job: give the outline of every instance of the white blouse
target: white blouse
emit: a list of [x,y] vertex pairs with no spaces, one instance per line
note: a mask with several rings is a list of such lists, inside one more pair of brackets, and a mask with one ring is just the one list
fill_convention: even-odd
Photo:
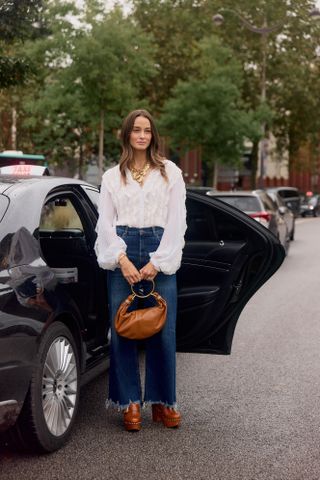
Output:
[[150,253],[150,260],[157,270],[169,275],[175,273],[180,267],[186,227],[186,209],[185,205],[186,191],[181,171],[171,160],[165,160],[165,167],[168,178],[167,183],[158,169],[151,170],[145,180],[142,187],[133,179],[129,169],[126,173],[128,179],[125,185],[121,180],[120,169],[118,165],[106,171],[103,175],[98,210],[99,216],[96,228],[97,236],[95,247],[98,263],[101,268],[112,270],[118,267],[118,257],[121,252],[126,252],[127,245],[116,233],[116,226],[120,225],[139,228],[157,226],[164,227],[164,232],[160,244],[156,251]]

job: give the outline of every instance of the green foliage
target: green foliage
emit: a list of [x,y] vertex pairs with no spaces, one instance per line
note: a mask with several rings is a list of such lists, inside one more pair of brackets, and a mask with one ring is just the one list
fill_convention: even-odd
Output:
[[32,66],[28,58],[15,55],[12,51],[12,46],[17,42],[33,36],[38,32],[38,26],[36,22],[39,20],[39,10],[43,0],[3,0],[0,5],[0,90],[6,88],[24,83],[27,78],[32,72]]
[[[86,156],[97,151],[98,130],[102,111],[105,125],[107,156],[111,160],[118,150],[117,132],[121,119],[131,108],[150,106],[154,114],[160,114],[164,105],[162,122],[177,147],[201,145],[207,162],[235,160],[241,154],[243,137],[250,138],[256,146],[261,136],[262,123],[277,136],[279,150],[288,148],[292,157],[306,140],[317,141],[320,124],[320,87],[319,62],[316,52],[320,36],[320,22],[311,21],[307,14],[314,5],[313,0],[242,0],[241,4],[235,0],[133,0],[133,14],[126,17],[118,7],[106,14],[104,0],[86,0],[82,9],[74,0],[12,0],[0,2],[0,82],[2,109],[14,106],[18,112],[18,136],[20,144],[51,153],[51,159],[63,161],[83,147]],[[266,102],[261,104],[263,52],[262,37],[245,28],[238,16],[227,9],[235,10],[255,26],[278,25],[276,31],[268,34],[266,44]],[[211,17],[222,8],[225,21],[220,27],[214,25]]]
[[[154,47],[151,40],[135,26],[129,18],[125,18],[118,8],[109,13],[97,16],[97,10],[91,2],[84,12],[77,12],[71,4],[56,1],[51,4],[47,14],[46,22],[49,27],[49,35],[40,41],[27,43],[26,48],[37,69],[37,78],[29,84],[28,92],[23,101],[23,108],[26,113],[24,125],[32,134],[33,142],[46,153],[51,161],[62,163],[71,158],[78,152],[80,147],[87,158],[97,151],[98,132],[102,113],[104,118],[104,129],[106,133],[107,161],[112,160],[119,151],[117,132],[123,117],[130,109],[148,105],[141,93],[154,72],[154,63],[153,59]],[[77,28],[69,20],[70,7],[73,14],[83,25],[82,29]]]
[[206,15],[207,9],[203,6],[204,1],[184,0],[133,0],[134,8],[134,17],[143,31],[152,35],[157,46],[156,59],[157,73],[152,83],[146,91],[154,112],[158,111],[170,95],[173,88],[179,80],[187,80],[189,76],[196,73],[193,61],[197,52],[197,42],[209,33],[212,28],[211,19]]
[[24,83],[27,78],[30,74],[32,70],[30,63],[24,58],[11,57],[5,56],[0,56],[0,88],[7,88],[11,86]]
[[79,83],[84,94],[84,100],[92,113],[98,115],[101,109],[116,112],[121,115],[136,102],[140,88],[154,74],[154,64],[153,59],[154,47],[147,36],[140,31],[130,20],[124,17],[120,10],[116,9],[104,17],[103,21],[93,23],[92,27],[89,32],[81,34],[76,38],[72,55],[72,64],[70,68],[70,73],[75,82]]
[[0,37],[3,41],[10,42],[14,41],[17,39],[22,39],[30,37],[37,28],[35,24],[39,19],[39,10],[42,4],[42,0],[2,0],[0,6]]
[[214,37],[204,39],[199,46],[199,55],[194,64],[203,66],[198,71],[198,76],[183,82],[179,82],[172,92],[172,98],[165,103],[161,120],[163,131],[170,136],[175,147],[182,145],[185,150],[201,146],[205,160],[212,170],[214,162],[231,164],[235,164],[243,152],[245,138],[255,138],[261,136],[261,130],[253,112],[247,112],[241,98],[241,86],[242,82],[241,71],[238,64],[232,57],[232,51],[223,46]]
[[245,28],[240,20],[229,8],[239,13],[253,25],[261,28],[265,23],[269,26],[277,26],[276,30],[267,35],[266,47],[266,81],[267,103],[273,112],[271,129],[276,136],[280,150],[288,148],[291,154],[297,151],[302,144],[319,130],[320,85],[319,64],[316,53],[320,36],[320,22],[311,18],[309,14],[316,3],[312,0],[297,0],[293,2],[274,0],[242,0],[240,8],[239,2],[232,0],[207,2],[213,15],[221,8],[226,21],[220,27],[216,27],[216,31],[226,44],[231,47],[242,64],[245,72],[243,91],[243,98],[254,110],[261,102],[261,94],[262,86],[261,82],[263,47],[262,36],[252,32]]
[[[320,36],[320,21],[313,21],[303,17],[301,12],[299,21],[293,19],[286,29],[284,37],[281,42],[281,48],[278,47],[270,62],[270,78],[274,80],[269,87],[269,96],[276,114],[274,124],[274,131],[278,139],[279,147],[287,147],[291,157],[296,154],[302,144],[314,137],[320,130],[320,120],[319,116],[320,102],[320,70],[319,57],[315,54]],[[301,6],[301,2],[297,2],[296,8]]]

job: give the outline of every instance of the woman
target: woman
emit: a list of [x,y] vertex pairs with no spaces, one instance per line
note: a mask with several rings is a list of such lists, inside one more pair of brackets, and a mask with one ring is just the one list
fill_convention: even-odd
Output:
[[177,301],[176,278],[175,274],[180,265],[186,227],[185,186],[180,169],[172,162],[163,158],[159,152],[159,138],[152,116],[146,110],[134,110],[124,120],[121,133],[122,153],[119,164],[104,173],[102,180],[97,228],[97,240],[95,246],[98,262],[101,267],[108,270],[108,285],[109,317],[111,321],[111,343],[108,405],[116,406],[123,411],[125,430],[141,430],[141,416],[140,407],[142,402],[137,341],[127,339],[119,336],[114,329],[114,318],[120,304],[131,292],[131,285],[135,285],[135,290],[145,294],[150,287],[150,280],[155,280],[157,292],[167,301],[167,321],[162,331],[146,340],[146,370],[144,402],[152,404],[153,421],[161,422],[168,427],[177,427],[180,423],[180,414],[176,409],[176,393],[175,334]]

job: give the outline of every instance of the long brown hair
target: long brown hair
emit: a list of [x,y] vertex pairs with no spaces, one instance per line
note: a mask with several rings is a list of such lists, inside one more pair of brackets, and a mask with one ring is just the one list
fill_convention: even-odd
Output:
[[161,174],[167,182],[168,178],[165,169],[164,159],[159,150],[159,135],[153,119],[151,115],[147,110],[140,109],[130,112],[123,122],[120,136],[122,147],[122,152],[119,164],[121,174],[123,182],[126,183],[126,170],[133,161],[134,154],[133,149],[130,143],[130,135],[133,129],[136,118],[140,116],[147,118],[150,122],[151,128],[151,141],[146,153],[147,155],[147,159],[152,167],[160,170]]

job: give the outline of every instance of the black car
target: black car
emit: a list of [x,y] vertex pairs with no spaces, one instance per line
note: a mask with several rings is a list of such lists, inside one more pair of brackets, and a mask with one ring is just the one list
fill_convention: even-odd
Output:
[[302,201],[301,202],[300,209],[300,213],[302,217],[311,216],[316,217],[320,215],[320,195],[316,194],[313,195],[304,197]]
[[[0,180],[0,415],[0,429],[5,432],[6,440],[22,448],[48,452],[57,449],[66,441],[76,417],[80,387],[108,366],[109,349],[109,322],[106,299],[107,291],[106,272],[99,268],[94,251],[97,204],[99,193],[97,188],[78,180],[49,177],[36,177],[22,178],[2,176]],[[284,250],[273,234],[243,213],[213,198],[190,192],[187,197],[188,226],[181,268],[178,273],[178,294],[177,347],[178,351],[214,354],[229,354],[237,321],[242,310],[251,297],[279,267],[284,257]]]

